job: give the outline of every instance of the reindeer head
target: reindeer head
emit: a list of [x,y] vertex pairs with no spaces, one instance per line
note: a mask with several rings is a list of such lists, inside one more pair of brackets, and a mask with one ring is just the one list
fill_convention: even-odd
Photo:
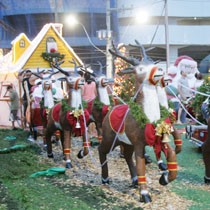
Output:
[[101,61],[100,63],[98,60],[97,65],[99,65],[99,69],[97,73],[96,74],[95,80],[97,87],[105,87],[109,84],[114,82],[114,80],[112,78],[108,79],[103,73],[103,71],[102,71],[105,66],[102,66]]
[[128,68],[123,70],[118,73],[120,75],[126,74],[135,73],[137,82],[143,83],[141,82],[146,81],[148,81],[150,84],[155,85],[158,83],[163,76],[164,74],[163,70],[157,67],[151,58],[147,56],[146,51],[142,45],[141,45],[136,40],[134,41],[138,44],[137,45],[133,45],[131,46],[137,47],[141,49],[141,55],[142,59],[140,60],[137,59],[132,57],[127,57],[123,55],[118,51],[114,45],[113,46],[114,51],[110,49],[109,52],[115,56],[116,56],[122,59],[126,62],[132,65]]
[[52,83],[56,81],[54,79],[53,76],[54,75],[58,73],[58,71],[56,72],[52,70],[45,70],[39,71],[39,67],[37,70],[37,73],[32,72],[32,74],[39,78],[41,80],[42,84],[43,90],[48,90],[52,89]]
[[76,61],[74,59],[71,61],[70,62],[74,64],[74,72],[69,72],[64,70],[60,67],[61,63],[56,63],[50,64],[55,68],[59,70],[59,72],[60,72],[66,76],[67,77],[61,78],[59,79],[61,80],[65,80],[67,83],[70,89],[72,89],[77,90],[81,88],[84,84],[85,83],[84,78],[82,78],[78,72],[78,68],[82,68],[81,67],[77,65]]

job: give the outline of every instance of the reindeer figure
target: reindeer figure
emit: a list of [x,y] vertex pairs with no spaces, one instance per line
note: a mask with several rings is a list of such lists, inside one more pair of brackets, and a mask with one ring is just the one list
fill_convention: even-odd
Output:
[[68,87],[68,97],[66,100],[67,106],[71,108],[71,110],[65,110],[61,102],[57,104],[49,111],[48,121],[46,131],[47,152],[49,158],[53,158],[51,139],[51,137],[55,131],[59,129],[61,134],[61,141],[66,162],[66,168],[72,168],[71,160],[70,156],[71,148],[71,138],[73,134],[83,136],[83,143],[84,149],[79,151],[78,158],[82,158],[88,154],[89,150],[88,151],[89,143],[90,142],[86,142],[85,133],[85,129],[86,129],[84,119],[84,115],[88,121],[89,116],[87,112],[82,112],[80,108],[82,103],[81,96],[81,88],[84,84],[84,79],[79,75],[77,71],[78,67],[75,60],[74,62],[75,67],[74,74],[72,74],[63,70],[56,64],[53,66],[58,69],[62,73],[67,77],[64,78],[67,83]]
[[[43,126],[43,133],[45,133],[45,130],[47,122],[47,118],[46,114],[48,109],[52,108],[54,104],[54,100],[60,100],[64,97],[62,93],[61,88],[55,87],[53,83],[55,80],[52,79],[53,75],[54,75],[59,72],[58,71],[56,72],[48,70],[46,71],[44,70],[40,72],[38,68],[37,73],[31,73],[38,78],[40,78],[35,81],[35,83],[37,83],[35,88],[32,93],[31,98],[30,112],[30,117],[27,117],[31,120],[27,123],[29,123],[30,129],[33,134],[35,141],[37,137],[37,126]],[[43,100],[43,107],[40,108],[40,100]],[[53,91],[54,89],[55,93],[53,95]],[[44,144],[46,144],[45,140],[44,139]]]
[[[162,77],[159,86],[156,86],[157,93],[160,105],[166,108],[167,109],[169,109],[169,107],[166,93],[165,88],[165,83],[168,83],[167,79],[166,77],[164,82]],[[174,139],[175,149],[176,154],[180,153],[182,149],[182,140],[181,135],[175,127],[173,126],[172,131],[171,133]],[[157,157],[158,163],[159,168],[162,170],[167,170],[167,168],[166,166],[161,159]],[[172,110],[171,109],[170,118],[173,125],[176,122],[176,115],[174,111]]]
[[98,99],[102,106],[99,107],[95,102],[95,98],[94,100],[90,102],[91,104],[90,112],[91,116],[89,121],[87,123],[87,127],[91,122],[95,123],[96,128],[98,136],[98,140],[100,144],[102,137],[102,124],[103,120],[109,109],[109,106],[111,106],[111,104],[107,89],[107,85],[114,82],[115,81],[111,78],[109,79],[103,74],[102,69],[104,68],[100,62],[98,62],[99,68],[99,70],[94,74],[89,73],[86,68],[85,70],[85,74],[89,74],[93,77],[91,77],[96,84],[97,94]]
[[208,128],[208,136],[206,140],[203,144],[202,147],[202,151],[203,159],[205,167],[205,171],[204,182],[209,185],[210,185],[210,116],[207,121],[208,126],[207,130]]
[[[167,96],[165,89],[165,86],[168,85],[169,81],[170,81],[166,74],[164,75],[156,86],[157,96],[158,96],[159,104],[163,107],[165,107],[168,111],[169,109],[169,108]],[[181,135],[175,127],[173,125],[172,131],[171,133],[174,139],[175,146],[175,150],[176,154],[180,153],[182,148],[182,142]],[[147,56],[146,51],[136,39],[135,41],[137,45],[131,45],[131,46],[139,48],[142,53],[142,57],[149,63],[154,63],[154,62],[151,58]],[[160,170],[167,170],[167,166],[161,159],[161,154],[159,153],[160,154],[156,154],[156,157],[158,162],[158,166]],[[170,110],[170,116],[169,116],[172,123],[173,123],[176,121],[176,117],[174,112],[172,111],[174,110]],[[168,140],[169,142],[169,139]]]
[[[151,202],[151,197],[147,189],[145,171],[145,156],[144,158],[145,147],[148,143],[147,133],[151,133],[145,128],[141,128],[127,105],[120,105],[113,107],[106,116],[103,122],[102,128],[103,130],[102,141],[98,148],[100,161],[102,165],[102,184],[109,184],[108,168],[106,156],[109,152],[117,146],[123,143],[124,151],[124,156],[131,174],[132,182],[138,181],[138,185],[140,189],[140,201],[146,203]],[[135,100],[138,105],[141,106],[144,112],[151,123],[160,119],[160,108],[155,85],[158,83],[163,76],[163,71],[153,64],[143,55],[141,62],[134,58],[127,58],[116,51],[110,50],[110,53],[121,58],[132,65],[133,67],[120,72],[124,73],[135,73],[135,86],[138,93]],[[167,159],[169,172],[163,173],[159,181],[164,186],[175,179],[177,174],[177,169],[176,156],[175,152],[168,143],[164,143],[164,147],[167,148]],[[125,111],[118,114],[122,116],[120,122],[121,124],[114,129],[114,124],[110,122],[113,117],[116,121],[116,109],[123,110]],[[136,168],[134,164],[132,158],[133,152],[135,152]]]

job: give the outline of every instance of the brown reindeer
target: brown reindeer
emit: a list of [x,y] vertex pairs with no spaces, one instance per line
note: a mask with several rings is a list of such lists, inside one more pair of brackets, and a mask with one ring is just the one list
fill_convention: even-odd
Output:
[[[94,74],[90,74],[85,68],[85,79],[88,78],[92,80],[96,83],[97,97],[97,98],[92,101],[88,102],[88,103],[92,104],[89,106],[91,107],[89,111],[91,116],[89,121],[87,123],[87,127],[88,127],[90,123],[95,123],[96,128],[98,136],[98,140],[100,144],[102,137],[102,123],[104,118],[108,111],[111,104],[107,88],[108,85],[114,82],[115,81],[111,78],[108,79],[103,73],[102,71],[104,67],[102,65],[99,61],[97,64],[98,66],[99,64],[99,68]],[[87,78],[86,76],[87,74]]]
[[[84,79],[79,75],[77,71],[78,67],[75,60],[73,61],[75,65],[74,74],[63,70],[56,64],[53,66],[58,69],[62,73],[67,77],[64,78],[67,83],[68,89],[68,97],[64,102],[56,104],[49,112],[48,121],[46,131],[47,152],[49,158],[53,158],[51,138],[54,132],[59,129],[61,134],[61,141],[63,148],[64,157],[66,161],[66,168],[72,168],[71,160],[70,156],[71,150],[71,138],[73,134],[79,136],[83,136],[83,143],[84,149],[79,151],[78,158],[82,158],[89,153],[89,142],[86,141],[85,134],[86,127],[85,126],[85,120],[86,112],[81,111],[82,102],[81,97],[81,88],[84,84]],[[66,111],[65,108],[66,106],[72,110],[67,109]]]
[[[165,85],[169,84],[166,76],[163,82],[163,78],[161,79],[160,84],[159,86],[156,86],[156,88],[160,105],[166,109],[169,110],[169,107],[166,93],[165,89]],[[180,153],[182,149],[182,141],[181,134],[173,125],[172,129],[171,134],[173,138],[175,146],[175,150],[176,154]],[[158,166],[160,170],[167,170],[167,165],[163,162],[161,158],[161,154],[156,154],[156,158],[158,162]],[[174,110],[170,109],[170,115],[169,115],[171,123],[174,124],[176,121],[176,115]],[[170,141],[169,138],[168,141]]]
[[208,136],[206,140],[202,146],[202,149],[203,159],[205,167],[205,172],[204,181],[206,184],[210,184],[210,116],[208,119]]
[[[145,170],[145,156],[144,158],[145,147],[148,143],[148,136],[144,134],[149,132],[145,128],[141,128],[130,109],[124,105],[119,105],[110,110],[104,119],[102,127],[103,131],[102,137],[103,135],[102,141],[98,148],[100,160],[102,167],[102,184],[109,184],[108,166],[106,156],[106,155],[118,145],[123,144],[124,150],[124,156],[131,174],[132,182],[138,181],[138,185],[140,189],[140,201],[147,203],[147,202],[151,202],[151,198],[147,189]],[[123,73],[131,73],[135,72],[135,85],[137,92],[135,101],[143,110],[150,122],[152,123],[160,119],[160,108],[155,85],[158,83],[163,76],[163,71],[153,64],[151,64],[150,60],[146,59],[146,55],[145,53],[141,61],[134,58],[130,58],[123,56],[117,51],[109,50],[112,54],[121,58],[132,65],[133,67],[123,71]],[[174,180],[177,175],[177,169],[176,156],[175,152],[169,144],[161,142],[160,146],[162,150],[167,151],[168,172],[164,172],[159,180],[160,184],[165,185]],[[112,117],[112,112],[117,113],[115,112],[116,107],[127,111],[119,114],[123,116],[120,127],[114,130],[113,126],[110,122]],[[132,157],[134,151],[135,154],[136,166],[134,165]],[[157,136],[156,140],[161,141],[161,136]],[[121,124],[123,120],[125,124]],[[154,134],[153,137],[156,135],[153,129]]]
[[[30,103],[28,107],[31,110],[26,112],[31,134],[33,134],[33,138],[28,140],[36,140],[37,138],[37,126],[43,126],[43,133],[45,133],[45,130],[47,121],[46,110],[51,108],[54,104],[54,98],[59,98],[63,96],[57,93],[57,96],[53,95],[52,91],[53,81],[52,76],[58,73],[58,72],[47,70],[39,71],[39,69],[37,69],[37,73],[32,72],[32,73],[36,78],[40,78],[35,81],[36,86],[33,87],[34,89],[31,94],[31,98]],[[43,105],[41,108],[40,105],[40,100],[43,100]],[[58,92],[58,87],[53,87],[56,88],[56,92]],[[44,143],[45,145],[45,140]]]

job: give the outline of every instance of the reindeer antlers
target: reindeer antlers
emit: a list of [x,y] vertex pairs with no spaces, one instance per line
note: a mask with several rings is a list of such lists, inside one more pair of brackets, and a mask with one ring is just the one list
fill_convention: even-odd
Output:
[[142,58],[141,62],[144,62],[146,64],[154,63],[154,62],[146,53],[146,51],[142,44],[140,44],[136,39],[135,42],[137,45],[128,44],[130,45],[130,46],[139,48],[141,50]]
[[140,61],[132,57],[127,57],[123,55],[119,52],[115,46],[113,42],[112,41],[113,49],[114,50],[109,49],[109,52],[113,55],[122,59],[126,62],[134,66],[136,66],[140,64]]

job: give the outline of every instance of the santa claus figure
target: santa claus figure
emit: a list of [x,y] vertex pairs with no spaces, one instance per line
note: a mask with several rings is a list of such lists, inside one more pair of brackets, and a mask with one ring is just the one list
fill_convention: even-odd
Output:
[[[192,92],[191,96],[192,96],[196,93],[192,90],[195,90],[203,83],[201,74],[198,70],[197,66],[197,62],[190,57],[188,56],[181,56],[176,59],[176,60],[173,66],[170,66],[168,70],[168,77],[169,75],[171,81],[170,85],[166,88],[168,98],[172,103],[173,101],[175,111],[176,111],[178,123],[185,123],[186,121],[185,117],[186,113],[184,113],[185,111],[181,105],[180,107],[180,100],[179,98],[180,94],[177,88],[181,86],[180,82],[181,76],[182,78],[181,73],[185,75],[186,75],[186,82],[187,86],[182,86],[182,89],[187,89]],[[187,104],[187,101],[183,102]]]

